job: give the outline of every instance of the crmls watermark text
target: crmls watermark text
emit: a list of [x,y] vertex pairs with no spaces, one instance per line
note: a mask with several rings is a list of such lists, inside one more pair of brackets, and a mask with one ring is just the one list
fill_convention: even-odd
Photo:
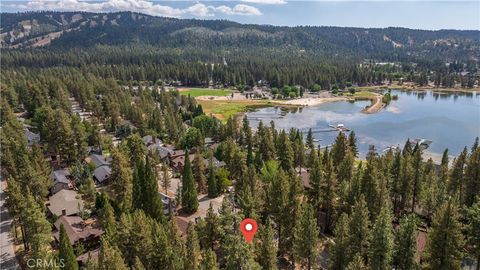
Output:
[[64,259],[54,260],[56,259],[48,259],[50,260],[42,259],[37,259],[31,258],[26,261],[28,269],[29,268],[45,268],[49,267],[58,268],[64,268],[65,266],[65,264]]

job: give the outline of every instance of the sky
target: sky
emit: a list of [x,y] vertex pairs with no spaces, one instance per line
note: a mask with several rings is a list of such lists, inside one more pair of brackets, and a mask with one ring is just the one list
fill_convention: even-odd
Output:
[[181,18],[212,19],[225,19],[245,23],[290,26],[303,25],[365,27],[369,28],[400,27],[431,30],[446,29],[480,30],[480,1],[445,0],[427,1],[399,0],[313,0],[309,1],[289,0],[248,0],[184,1],[170,0],[166,1],[146,0],[98,0],[94,1],[78,0],[1,0],[0,5],[1,12],[35,11],[42,10],[99,12],[133,11],[151,15]]

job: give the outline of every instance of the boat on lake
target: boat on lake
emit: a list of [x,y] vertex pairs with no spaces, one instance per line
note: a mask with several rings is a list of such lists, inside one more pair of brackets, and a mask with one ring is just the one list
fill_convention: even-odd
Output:
[[344,124],[340,123],[336,125],[331,125],[331,124],[329,125],[330,127],[335,129],[339,131],[346,132],[351,130],[346,127],[345,126]]

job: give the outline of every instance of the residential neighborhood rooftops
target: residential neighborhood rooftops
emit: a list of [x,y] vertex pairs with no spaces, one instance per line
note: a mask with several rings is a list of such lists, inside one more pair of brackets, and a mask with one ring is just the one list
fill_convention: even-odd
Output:
[[90,162],[94,163],[96,167],[99,167],[103,165],[110,165],[111,161],[111,159],[110,157],[106,157],[102,155],[96,154],[90,154],[86,159],[86,160],[89,164]]
[[63,169],[61,170],[57,170],[52,172],[51,176],[54,181],[54,183],[60,183],[69,184],[70,182],[70,180],[66,177],[70,175],[70,171],[69,173],[68,169]]
[[106,165],[105,165],[98,167],[95,169],[93,174],[96,180],[100,183],[104,182],[106,180],[110,177],[112,171],[110,166]]
[[103,230],[95,226],[95,221],[85,222],[81,217],[77,216],[61,216],[54,224],[57,231],[53,234],[55,239],[59,242],[59,233],[61,225],[63,225],[68,236],[69,240],[72,245],[79,241],[83,241],[101,236],[103,234]]
[[66,216],[77,214],[79,210],[83,209],[83,202],[79,195],[76,191],[63,189],[53,195],[49,199],[49,204],[47,207],[51,213],[57,216],[68,215]]

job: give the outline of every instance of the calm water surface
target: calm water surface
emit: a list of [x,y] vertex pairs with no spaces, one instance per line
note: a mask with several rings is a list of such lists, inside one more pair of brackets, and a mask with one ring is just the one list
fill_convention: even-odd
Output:
[[343,123],[347,127],[355,131],[357,138],[362,158],[368,150],[369,145],[374,145],[379,152],[389,146],[403,145],[408,138],[425,138],[433,141],[426,152],[437,157],[447,147],[451,155],[458,155],[465,146],[469,147],[473,144],[475,137],[480,136],[480,93],[458,94],[453,94],[426,92],[414,92],[392,91],[392,94],[398,95],[398,100],[392,102],[380,112],[375,114],[365,114],[360,111],[371,102],[367,101],[358,101],[354,103],[346,102],[339,102],[327,103],[316,106],[299,108],[292,110],[270,107],[247,113],[250,123],[256,127],[261,119],[267,126],[272,119],[277,128],[284,129],[297,128],[303,131],[305,135],[310,127],[314,132],[314,138],[318,140],[320,145],[324,146],[332,144],[338,132],[321,132],[329,128],[329,124]]

